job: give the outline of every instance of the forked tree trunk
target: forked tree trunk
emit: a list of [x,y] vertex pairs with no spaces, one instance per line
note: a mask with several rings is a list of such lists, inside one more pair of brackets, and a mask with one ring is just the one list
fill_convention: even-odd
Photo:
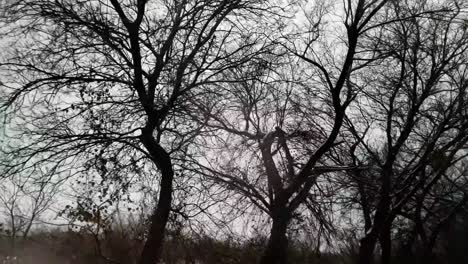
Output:
[[269,239],[265,250],[260,260],[259,264],[283,264],[287,263],[287,254],[288,240],[286,235],[289,218],[286,216],[278,216],[273,218],[273,222]]
[[170,155],[156,142],[151,134],[143,134],[141,137],[142,142],[150,154],[154,162],[158,168],[161,174],[160,189],[159,198],[156,206],[152,214],[150,226],[146,241],[140,257],[139,264],[154,264],[160,262],[161,255],[166,225],[169,217],[171,206],[173,187],[172,189],[172,184],[174,176]]

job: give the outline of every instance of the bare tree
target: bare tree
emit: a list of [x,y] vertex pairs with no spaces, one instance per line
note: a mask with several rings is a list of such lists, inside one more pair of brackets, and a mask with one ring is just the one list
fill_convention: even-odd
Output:
[[[337,143],[336,141],[344,121],[346,109],[354,99],[359,91],[359,87],[354,84],[360,81],[352,75],[366,68],[368,63],[356,59],[358,53],[360,58],[370,61],[378,59],[376,54],[359,48],[359,37],[376,24],[372,24],[372,19],[388,1],[349,1],[344,4],[344,31],[345,41],[341,43],[344,51],[335,57],[333,53],[320,50],[331,43],[330,37],[323,34],[324,30],[320,20],[327,20],[327,11],[332,10],[333,6],[318,5],[316,10],[319,17],[314,17],[307,11],[306,29],[280,40],[274,39],[280,46],[258,61],[252,61],[250,67],[238,68],[228,72],[226,78],[244,81],[227,86],[215,87],[217,96],[198,103],[199,109],[209,118],[205,125],[214,133],[205,143],[212,150],[207,150],[202,161],[198,160],[198,173],[203,173],[251,202],[259,209],[268,215],[272,222],[270,236],[260,263],[287,263],[286,252],[288,244],[287,230],[291,220],[309,205],[318,205],[320,198],[311,193],[311,189],[321,185],[319,176],[335,171],[351,169],[347,166],[336,166],[325,156]],[[324,216],[316,212],[316,219],[324,220]]]
[[3,223],[2,230],[9,238],[12,250],[15,250],[18,241],[25,241],[34,225],[41,222],[41,218],[51,207],[61,186],[61,181],[57,182],[53,179],[49,179],[42,177],[44,175],[30,175],[26,177],[23,175],[15,175],[14,177],[10,177],[2,180],[0,187],[0,205]]
[[139,263],[156,263],[159,259],[166,225],[171,208],[174,172],[173,155],[182,155],[191,139],[197,134],[198,128],[186,123],[184,117],[190,103],[187,99],[203,95],[203,85],[219,82],[221,73],[234,67],[238,67],[255,55],[262,46],[252,43],[254,39],[246,37],[255,33],[247,30],[249,15],[262,13],[261,1],[147,1],[143,0],[131,1],[104,0],[90,1],[60,1],[33,0],[29,1],[11,1],[2,8],[5,12],[2,18],[4,39],[15,42],[5,51],[1,63],[3,97],[2,110],[10,119],[6,131],[10,132],[12,148],[5,148],[5,152],[14,162],[5,164],[7,174],[17,173],[38,164],[55,164],[59,169],[58,173],[67,177],[80,174],[100,175],[102,185],[108,181],[126,183],[143,171],[153,173],[156,168],[160,173],[159,193],[144,248]]
[[[380,244],[382,264],[391,263],[394,234],[404,234],[408,244],[421,244],[427,257],[431,256],[443,229],[466,207],[466,149],[468,141],[468,122],[466,105],[468,41],[466,7],[461,1],[416,1],[364,0],[331,1],[191,0],[178,1],[166,0],[102,0],[82,1],[60,0],[14,0],[2,3],[0,19],[2,41],[0,55],[0,113],[2,118],[0,172],[5,180],[1,197],[15,235],[27,235],[34,221],[51,202],[45,192],[54,182],[67,183],[67,188],[76,190],[75,208],[67,207],[65,212],[79,221],[89,222],[98,246],[114,209],[121,203],[132,203],[131,193],[137,192],[143,202],[150,195],[152,200],[141,207],[154,207],[148,218],[148,231],[141,237],[146,240],[138,263],[158,263],[166,229],[175,237],[186,232],[229,232],[235,221],[256,219],[256,227],[269,234],[260,263],[287,263],[288,236],[305,234],[305,229],[312,230],[315,250],[319,253],[322,241],[330,243],[336,206],[350,215],[359,211],[363,221],[361,233],[343,230],[349,237],[360,236],[358,263],[372,264],[375,250]],[[35,209],[27,217],[18,217],[22,196],[32,200]]]
[[356,140],[347,140],[349,156],[340,155],[345,164],[353,164],[357,166],[367,166],[368,170],[356,170],[348,174],[354,183],[353,187],[359,197],[357,201],[361,206],[364,222],[364,236],[360,242],[359,263],[371,263],[376,243],[380,241],[382,263],[390,263],[392,254],[392,230],[394,221],[414,196],[425,196],[440,185],[444,177],[449,177],[452,166],[465,158],[464,150],[467,142],[466,105],[466,52],[468,47],[466,26],[460,4],[455,1],[438,6],[426,1],[419,3],[400,2],[391,4],[388,11],[397,22],[386,25],[375,39],[379,51],[388,55],[381,63],[381,68],[375,67],[369,69],[366,86],[374,88],[365,89],[348,115],[348,131]]
[[399,253],[402,257],[419,258],[426,263],[437,262],[436,250],[443,232],[447,230],[450,225],[456,223],[456,218],[462,214],[468,204],[466,170],[466,161],[456,161],[451,165],[441,177],[436,179],[416,192],[413,198],[404,206],[399,214],[400,216],[395,219],[396,224],[402,228],[401,248]]

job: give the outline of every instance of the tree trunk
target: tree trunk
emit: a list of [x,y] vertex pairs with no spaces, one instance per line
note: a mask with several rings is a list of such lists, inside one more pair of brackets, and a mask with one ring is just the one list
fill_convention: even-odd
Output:
[[267,246],[260,260],[259,264],[285,264],[287,260],[287,254],[288,240],[286,235],[287,227],[290,219],[286,216],[279,216],[277,217],[273,217],[273,224],[271,229],[271,233],[269,238]]
[[381,253],[381,264],[390,264],[391,262],[391,252],[392,248],[391,241],[391,227],[387,225],[381,230],[381,231],[379,239],[381,247],[382,252]]
[[159,197],[157,205],[152,214],[150,226],[146,241],[140,257],[139,264],[154,264],[160,261],[166,225],[169,217],[171,207],[172,195],[173,190],[172,185],[174,173],[170,156],[156,141],[151,134],[144,134],[141,137],[142,142],[151,155],[153,161],[156,165],[161,173],[160,190]]
[[366,234],[366,236],[360,240],[360,243],[358,260],[357,264],[372,264],[374,259],[374,251],[378,236],[373,232],[371,231],[370,233]]

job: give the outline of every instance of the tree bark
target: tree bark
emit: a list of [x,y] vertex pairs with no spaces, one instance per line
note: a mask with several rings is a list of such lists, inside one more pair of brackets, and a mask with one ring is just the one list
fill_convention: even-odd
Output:
[[378,236],[377,237],[376,233],[371,231],[371,232],[366,234],[360,241],[359,254],[357,264],[372,264],[374,261],[374,251],[376,244]]
[[152,214],[150,226],[146,241],[140,257],[139,264],[154,264],[160,262],[165,230],[171,209],[172,195],[173,190],[172,185],[174,173],[170,156],[156,141],[152,135],[153,134],[142,133],[141,139],[143,144],[149,152],[154,162],[158,168],[161,174],[160,189],[159,198],[156,206]]
[[382,252],[381,253],[381,264],[390,264],[391,262],[391,258],[392,252],[391,254],[392,249],[391,238],[391,226],[387,225],[381,230],[379,239]]
[[286,234],[287,228],[289,221],[289,217],[284,215],[280,215],[273,218],[273,223],[270,235],[267,246],[260,260],[259,264],[285,264],[287,260],[287,254],[288,240]]

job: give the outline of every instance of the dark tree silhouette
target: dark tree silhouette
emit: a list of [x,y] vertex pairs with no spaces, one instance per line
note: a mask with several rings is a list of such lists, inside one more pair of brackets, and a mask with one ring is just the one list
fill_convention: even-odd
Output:
[[348,140],[348,157],[341,155],[347,165],[350,162],[356,166],[368,166],[367,170],[356,170],[348,174],[359,197],[357,202],[361,205],[364,222],[364,236],[360,242],[359,263],[372,263],[375,246],[378,241],[382,250],[381,263],[390,263],[392,255],[392,230],[395,219],[406,210],[414,210],[416,225],[420,225],[421,211],[428,201],[424,197],[430,199],[428,195],[443,184],[444,178],[456,177],[451,168],[465,158],[464,150],[468,139],[466,117],[466,52],[468,47],[466,26],[463,22],[461,8],[457,3],[449,1],[442,6],[434,6],[427,2],[415,3],[394,3],[388,7],[388,11],[398,22],[386,25],[375,40],[381,52],[388,55],[381,63],[381,67],[372,67],[368,73],[366,87],[348,115],[348,131],[356,140]]
[[2,6],[3,40],[11,42],[0,63],[1,71],[8,77],[2,81],[2,112],[10,119],[7,129],[11,136],[10,141],[14,148],[4,148],[5,153],[14,161],[6,164],[6,174],[29,170],[41,164],[55,164],[62,174],[99,173],[103,183],[111,178],[123,185],[134,176],[150,169],[153,164],[160,174],[159,193],[144,247],[139,263],[155,263],[159,261],[164,232],[171,208],[174,172],[173,156],[186,153],[188,144],[199,129],[184,121],[185,112],[191,107],[188,99],[203,95],[203,86],[220,81],[219,77],[225,70],[240,66],[257,54],[262,47],[247,26],[250,14],[260,15],[265,6],[259,1],[238,0],[234,1],[147,1],[143,0],[129,1],[106,0],[86,1],[63,1],[32,0],[28,1],[10,1]]
[[[378,257],[383,264],[413,256],[428,262],[442,256],[452,224],[461,228],[468,197],[467,163],[468,129],[467,103],[468,6],[461,0],[436,1],[348,0],[343,1],[235,0],[76,0],[0,0],[0,116],[3,122],[0,132],[0,177],[23,184],[12,194],[5,191],[2,200],[10,215],[15,215],[13,195],[28,194],[34,200],[49,186],[59,183],[74,191],[73,201],[61,213],[72,221],[82,222],[89,230],[98,255],[106,259],[106,246],[99,244],[111,233],[112,210],[119,210],[129,203],[140,212],[138,227],[147,226],[146,232],[135,231],[133,245],[142,245],[141,252],[127,253],[126,260],[140,253],[139,264],[159,263],[164,248],[166,259],[191,261],[232,260],[243,246],[263,264],[296,262],[292,247],[301,243],[307,228],[316,234],[313,252],[319,257],[323,240],[329,242],[326,249],[337,253],[335,245],[355,242],[357,263],[370,264]],[[222,235],[238,220],[250,224],[255,217],[254,229],[263,236],[241,245],[231,245],[235,232]],[[165,233],[169,233],[168,243],[185,242],[191,250],[181,254],[183,248],[163,247]],[[194,256],[217,248],[236,253],[232,256]],[[26,234],[33,228],[30,222],[23,226]],[[228,243],[217,243],[223,235]],[[254,251],[263,246],[262,254]],[[31,186],[44,187],[38,191]]]
[[[223,100],[206,100],[198,103],[199,109],[209,118],[205,125],[214,132],[211,137],[219,139],[213,148],[225,150],[216,155],[216,160],[210,160],[210,155],[205,155],[209,161],[199,162],[197,173],[203,173],[221,183],[229,189],[235,189],[242,196],[247,198],[270,217],[272,224],[269,238],[260,263],[287,263],[287,228],[298,209],[317,202],[311,192],[312,187],[317,186],[319,176],[330,172],[349,169],[349,166],[334,166],[325,155],[334,147],[345,118],[346,109],[354,99],[359,91],[359,87],[354,84],[360,81],[352,75],[365,70],[368,62],[378,60],[378,54],[359,49],[359,39],[366,31],[379,26],[372,20],[387,1],[349,1],[344,4],[344,33],[346,37],[343,45],[344,53],[335,57],[332,52],[321,54],[316,50],[331,43],[330,37],[323,34],[320,21],[325,18],[327,10],[333,7],[318,6],[314,12],[306,12],[307,22],[306,29],[281,39],[273,39],[280,45],[261,61],[251,63],[250,67],[228,71],[227,79],[245,80],[225,87],[219,87],[216,91]],[[317,220],[324,220],[321,214],[316,214]],[[316,18],[310,17],[310,13],[319,14]],[[340,61],[335,63],[326,64],[325,61]]]

